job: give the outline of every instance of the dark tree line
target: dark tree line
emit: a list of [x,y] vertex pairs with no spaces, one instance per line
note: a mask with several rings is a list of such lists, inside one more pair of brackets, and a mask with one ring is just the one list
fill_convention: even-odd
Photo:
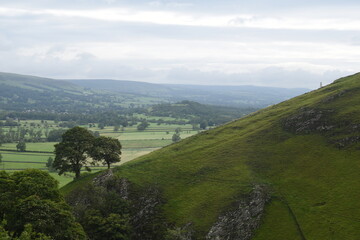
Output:
[[61,139],[62,134],[67,130],[61,129],[51,129],[53,130],[46,129],[44,130],[40,128],[36,129],[36,128],[14,127],[10,127],[9,129],[5,130],[4,129],[0,127],[0,144],[4,143],[25,142],[42,142],[46,141],[51,142],[59,142]]
[[[52,120],[58,122],[61,126],[70,128],[79,125],[83,125],[91,123],[98,123],[101,127],[112,126],[121,126],[125,127],[135,125],[144,120],[133,115],[135,114],[143,114],[147,116],[157,116],[159,119],[148,120],[148,122],[162,124],[200,124],[206,122],[208,126],[218,125],[239,118],[258,109],[251,108],[241,108],[218,106],[206,105],[189,101],[184,101],[174,104],[160,104],[154,105],[149,108],[140,107],[136,108],[127,108],[118,106],[113,108],[108,108],[104,107],[98,108],[93,105],[85,107],[75,101],[73,104],[73,110],[69,111],[61,111],[56,109],[46,110],[34,110],[14,111],[13,109],[0,113],[0,119],[7,121],[0,124],[5,124],[9,127],[12,123],[16,126],[17,122],[8,119],[33,120]],[[170,117],[175,118],[172,120],[165,120],[160,118],[162,117]]]
[[[230,121],[241,117],[256,110],[257,109],[251,108],[242,108],[218,106],[201,104],[196,102],[188,101],[183,101],[178,103],[172,104],[170,103],[153,105],[149,114],[153,116],[157,116],[170,117],[181,119],[190,119],[185,123],[196,124],[202,124],[201,128],[205,129],[207,126],[211,126],[223,124]],[[207,125],[204,127],[202,126]]]

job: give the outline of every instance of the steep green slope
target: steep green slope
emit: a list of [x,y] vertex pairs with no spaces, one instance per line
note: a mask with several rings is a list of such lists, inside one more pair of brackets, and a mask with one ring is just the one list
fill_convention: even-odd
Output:
[[[262,225],[256,232],[254,239],[357,239],[360,235],[360,106],[360,73],[336,81],[330,85],[262,110],[242,119],[194,136],[128,163],[118,168],[116,174],[127,178],[139,186],[155,185],[161,188],[166,202],[163,207],[166,218],[179,226],[192,222],[198,238],[202,239],[221,213],[229,209],[245,193],[249,192],[254,184],[264,184],[271,190],[272,200],[266,207]],[[65,194],[83,183],[77,182],[66,186],[63,190]]]

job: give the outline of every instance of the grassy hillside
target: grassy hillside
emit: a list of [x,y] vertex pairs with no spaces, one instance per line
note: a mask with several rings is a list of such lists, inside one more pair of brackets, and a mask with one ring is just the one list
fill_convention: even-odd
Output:
[[[336,80],[333,84],[282,103],[262,110],[242,119],[202,133],[139,158],[118,168],[116,174],[129,179],[136,184],[141,185],[155,184],[161,188],[166,202],[163,208],[167,219],[179,226],[192,222],[199,238],[203,237],[220,214],[229,208],[244,193],[249,192],[253,183],[267,184],[272,190],[272,201],[267,205],[263,223],[253,239],[259,240],[280,239],[357,239],[360,235],[360,112],[360,74]],[[62,192],[66,193],[83,183],[79,182],[65,186]]]

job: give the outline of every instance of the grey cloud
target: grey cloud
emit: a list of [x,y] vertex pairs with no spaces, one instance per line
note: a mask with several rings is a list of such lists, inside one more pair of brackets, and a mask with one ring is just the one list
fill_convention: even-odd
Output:
[[92,54],[84,52],[83,53],[79,53],[76,55],[76,59],[84,61],[93,60],[97,59],[96,58],[96,56]]
[[14,48],[15,47],[13,43],[14,42],[9,39],[9,38],[4,35],[0,35],[0,51],[4,50],[7,51]]
[[[228,74],[218,71],[205,72],[198,70],[192,70],[185,68],[170,68],[166,70],[152,70],[144,66],[135,68],[136,64],[130,65],[125,61],[106,61],[97,59],[92,55],[86,52],[80,53],[77,58],[69,61],[64,61],[53,56],[54,49],[44,59],[29,57],[15,57],[9,53],[0,59],[1,71],[10,72],[56,78],[95,78],[102,79],[106,78],[126,80],[132,80],[159,83],[196,84],[205,85],[254,85],[263,86],[317,88],[321,82],[327,84],[340,77],[353,73],[354,72],[336,71],[328,71],[322,74],[315,74],[302,69],[290,71],[280,67],[271,67],[262,69],[248,73],[242,73]],[[16,65],[10,64],[16,61]]]
[[[19,17],[0,17],[0,31],[19,44],[27,43],[62,42],[80,42],[86,40],[116,41],[131,40],[135,38],[154,37],[154,38],[204,40],[211,41],[249,41],[253,42],[272,41],[336,42],[341,43],[352,44],[358,42],[359,31],[315,30],[262,29],[257,28],[215,27],[184,26],[151,24],[147,23],[112,22],[72,17],[58,17],[46,15],[27,15]],[[241,18],[237,18],[232,21],[239,22],[251,21],[251,19]]]
[[[325,66],[324,69],[357,69],[356,46],[360,45],[360,31],[261,29],[250,28],[185,26],[103,21],[85,18],[26,14],[19,16],[0,16],[0,61],[1,71],[13,72],[58,78],[109,78],[156,82],[206,84],[226,84],[230,85],[249,84],[272,86],[303,87],[316,88],[321,80],[325,83],[352,72],[341,70],[316,74],[307,69],[289,71],[284,68],[265,68],[248,73],[227,74],[223,71],[206,72],[199,70],[188,70],[196,65],[203,66],[217,61],[221,65],[232,64],[240,66],[261,64],[269,66],[300,62],[313,66]],[[249,58],[243,57],[239,51],[239,59],[229,60],[221,60],[221,51],[218,59],[206,59],[201,56],[196,60],[187,58],[166,59],[166,55],[161,61],[158,55],[142,57],[140,53],[130,60],[101,60],[92,53],[80,48],[86,42],[105,44],[109,42],[119,43],[125,46],[140,47],[144,52],[156,44],[146,44],[160,41],[175,48],[174,43],[167,40],[186,40],[190,50],[192,46],[189,42],[203,41],[214,47],[222,44],[226,47],[230,42],[267,44],[274,42],[283,42],[294,43],[301,42],[315,44],[320,47],[324,44],[354,45],[354,53],[340,52],[333,59],[320,56],[310,58],[293,56],[290,58],[292,47],[283,47],[290,53],[281,52],[282,58],[273,57],[264,59],[265,54],[254,51]],[[358,6],[358,1],[324,1],[306,1],[280,0],[275,2],[266,0],[242,1],[227,0],[189,1],[157,1],[157,4],[150,4],[155,1],[105,0],[68,0],[64,1],[48,0],[26,1],[22,0],[0,1],[2,6],[36,9],[50,8],[71,9],[106,8],[128,6],[138,9],[155,10],[171,10],[175,12],[216,14],[231,13],[239,14],[248,12],[257,14],[252,18],[234,18],[234,22],[241,24],[267,14],[277,16],[277,11],[292,10],[300,6],[304,9],[309,9],[313,6],[332,5],[346,6],[352,4]],[[19,49],[36,47],[43,46],[51,47],[41,56],[18,56]],[[74,50],[75,58],[66,61],[58,57],[68,50],[71,45],[81,46]],[[138,42],[137,46],[128,43]],[[177,68],[173,66],[184,66],[184,68]]]
[[188,84],[200,84],[204,85],[208,84],[213,85],[251,85],[266,86],[287,87],[292,88],[296,87],[313,89],[318,87],[320,83],[326,84],[330,83],[334,80],[351,73],[352,72],[328,71],[323,74],[315,74],[301,69],[292,71],[277,67],[271,67],[248,73],[225,74],[221,72],[204,72],[197,70],[190,70],[182,68],[174,69],[169,72],[167,79],[171,80],[175,82],[180,82]]
[[39,57],[35,56],[27,57],[20,57],[12,54],[6,53],[0,59],[1,71],[40,76],[44,77],[57,78],[97,78],[102,79],[107,78],[144,81],[152,81],[156,80],[160,77],[162,77],[162,73],[144,68],[130,66],[125,63],[127,62],[117,61],[109,61],[100,60],[91,54],[85,52],[79,53],[75,59],[65,61],[55,56],[58,50],[62,49],[59,47],[47,52],[46,55]]
[[309,8],[321,6],[334,6],[359,5],[359,2],[355,0],[316,0],[318,1],[308,0],[297,1],[291,0],[279,0],[275,1],[263,0],[241,1],[229,0],[194,0],[190,1],[178,0],[109,0],[64,0],[60,1],[56,0],[38,0],[34,1],[20,0],[0,0],[1,6],[11,6],[35,8],[55,8],[78,9],[91,9],[101,7],[125,7],[123,6],[135,7],[141,9],[149,9],[149,7],[155,9],[175,9],[179,11],[184,11],[211,12],[212,14],[235,13],[250,11],[255,12],[283,11],[285,9],[296,9],[305,7]]

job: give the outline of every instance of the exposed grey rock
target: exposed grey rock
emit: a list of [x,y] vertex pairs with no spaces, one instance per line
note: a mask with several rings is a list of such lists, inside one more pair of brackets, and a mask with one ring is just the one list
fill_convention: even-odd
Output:
[[115,177],[111,169],[102,173],[93,179],[93,185],[99,187],[103,187],[109,191],[114,191],[118,193],[124,200],[128,200],[129,199],[129,195],[130,183],[126,178],[121,178]]
[[162,239],[157,234],[159,233],[161,228],[166,229],[166,220],[162,217],[161,213],[161,206],[163,203],[160,190],[154,186],[150,186],[142,191],[140,197],[139,195],[136,199],[132,199],[134,212],[131,218],[130,222],[134,229],[135,235],[133,239],[151,240],[154,239]]
[[249,240],[253,236],[254,232],[260,225],[266,202],[270,200],[270,196],[265,186],[255,185],[251,193],[238,202],[236,209],[227,212],[219,217],[217,222],[211,228],[206,237],[207,240]]
[[94,186],[105,186],[105,183],[114,176],[114,175],[111,169],[108,170],[103,172],[94,178],[93,181]]
[[340,139],[334,141],[334,142],[339,149],[346,147],[355,143],[356,143],[360,142],[360,136],[349,136],[351,137],[347,137]]
[[300,133],[323,132],[327,131],[334,128],[336,126],[329,121],[329,115],[334,112],[331,110],[308,109],[302,109],[300,112],[287,118],[283,121],[283,125],[286,130],[294,132],[299,134]]
[[345,90],[341,91],[337,93],[327,97],[321,101],[323,102],[321,103],[328,103],[333,101],[345,95],[348,91],[349,90]]
[[[320,133],[328,138],[328,142],[334,145],[340,149],[360,142],[360,124],[351,122],[346,120],[339,121],[341,120],[336,121],[332,120],[331,116],[334,111],[330,110],[308,109],[304,108],[297,113],[283,120],[282,124],[285,130],[293,132],[298,134]],[[339,93],[339,96],[341,96],[345,93]]]
[[360,124],[352,124],[348,126],[347,130],[349,130],[346,132],[351,133],[360,132]]
[[129,198],[129,191],[130,183],[127,179],[123,178],[122,178],[117,182],[119,183],[116,189],[117,189],[117,191],[121,196],[124,200],[130,199]]

